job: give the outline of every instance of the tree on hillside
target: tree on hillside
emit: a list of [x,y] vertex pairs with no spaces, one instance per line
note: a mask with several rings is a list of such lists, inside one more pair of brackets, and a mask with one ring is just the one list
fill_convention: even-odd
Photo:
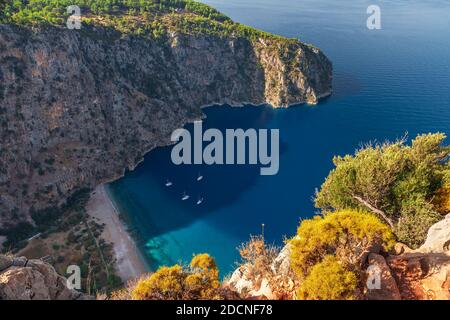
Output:
[[326,210],[338,210],[346,208],[352,208],[369,210],[389,225],[396,234],[399,240],[413,247],[417,247],[424,241],[428,228],[442,217],[433,204],[433,200],[437,192],[448,183],[450,176],[450,166],[449,161],[450,147],[442,145],[445,138],[443,133],[420,135],[412,141],[412,146],[406,145],[404,140],[393,143],[387,143],[367,146],[357,151],[354,156],[348,155],[334,158],[335,169],[331,171],[315,198],[316,207]]

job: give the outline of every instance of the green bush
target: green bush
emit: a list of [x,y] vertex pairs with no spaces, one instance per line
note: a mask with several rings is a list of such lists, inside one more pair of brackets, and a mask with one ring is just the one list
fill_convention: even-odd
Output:
[[375,246],[383,247],[385,250],[389,250],[395,243],[393,235],[388,226],[381,222],[378,218],[371,214],[350,209],[347,209],[327,214],[323,217],[317,216],[313,219],[302,221],[297,231],[297,236],[290,241],[291,249],[291,258],[290,256],[291,267],[300,279],[305,278],[316,264],[321,262],[327,255],[335,255],[348,269],[356,269],[361,263],[362,254]]
[[406,145],[404,141],[367,146],[357,151],[354,156],[349,155],[334,158],[335,169],[331,171],[315,198],[316,207],[326,210],[337,210],[347,208],[360,208],[371,211],[391,227],[395,232],[399,240],[414,248],[420,245],[424,240],[428,228],[442,217],[432,203],[436,193],[444,187],[450,174],[450,167],[448,159],[450,152],[449,146],[443,146],[445,134],[432,134],[420,135],[412,141],[412,146]]

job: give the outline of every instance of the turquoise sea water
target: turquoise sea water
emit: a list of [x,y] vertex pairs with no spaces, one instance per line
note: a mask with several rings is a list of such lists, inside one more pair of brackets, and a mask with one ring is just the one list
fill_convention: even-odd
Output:
[[[208,252],[216,258],[223,276],[230,272],[238,258],[236,247],[252,234],[259,234],[264,222],[266,239],[281,245],[284,236],[292,236],[301,218],[311,217],[315,211],[312,201],[315,189],[319,187],[331,168],[333,155],[351,153],[364,142],[391,140],[404,136],[413,137],[419,133],[442,131],[450,135],[450,1],[436,0],[387,0],[383,1],[339,0],[204,0],[241,23],[289,37],[296,37],[320,47],[334,63],[334,95],[314,107],[300,106],[284,110],[274,110],[269,107],[248,107],[242,108],[214,107],[205,109],[207,116],[203,126],[218,128],[280,128],[281,153],[279,174],[274,176],[259,176],[259,168],[250,166],[174,166],[170,159],[171,146],[152,151],[138,168],[110,186],[110,191],[121,211],[125,213],[151,268],[183,261],[188,263],[193,253]],[[382,30],[371,31],[366,28],[366,9],[372,3],[381,7]],[[181,201],[181,194],[185,191],[192,196],[188,201]],[[199,207],[195,205],[198,195],[205,200]],[[165,187],[166,178],[175,184],[169,188]],[[201,182],[195,181],[200,171],[204,178]]]

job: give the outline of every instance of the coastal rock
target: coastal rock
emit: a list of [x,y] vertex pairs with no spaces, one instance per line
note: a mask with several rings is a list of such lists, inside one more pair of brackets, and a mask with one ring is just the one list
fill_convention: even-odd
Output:
[[12,25],[0,25],[0,135],[2,143],[0,153],[0,212],[0,226],[6,228],[14,215],[30,221],[30,212],[61,204],[72,194],[81,188],[92,188],[97,185],[120,177],[127,169],[132,170],[143,159],[143,155],[156,147],[169,144],[172,131],[203,117],[201,106],[216,104],[269,103],[276,107],[284,107],[296,103],[317,103],[318,99],[331,94],[332,64],[319,49],[296,41],[286,41],[281,38],[253,40],[209,35],[191,35],[173,32],[163,44],[147,38],[122,34],[117,31],[102,27],[84,28],[79,31],[50,27],[19,27]]
[[225,287],[239,294],[239,296],[243,297],[246,299],[258,299],[263,300],[267,299],[272,300],[277,298],[276,294],[272,291],[271,285],[268,279],[262,275],[258,275],[255,277],[250,271],[250,267],[247,265],[243,265],[234,271],[232,275],[225,285]]
[[16,258],[11,258],[0,254],[0,300],[79,300],[90,299],[90,297],[76,291],[67,288],[66,283],[66,279],[57,274],[54,268],[48,264],[40,260],[28,260],[24,257]]
[[414,252],[431,253],[442,253],[450,256],[450,214],[447,214],[445,218],[439,222],[433,225],[428,231],[427,238],[424,244],[417,250]]
[[287,275],[291,273],[290,261],[289,258],[291,249],[291,245],[287,243],[282,249],[278,255],[274,260],[271,266],[272,271],[276,274],[283,274]]
[[398,242],[398,243],[395,244],[393,249],[392,252],[393,254],[398,255],[405,253],[412,252],[412,248],[411,250],[407,245]]
[[392,271],[400,290],[402,299],[415,299],[450,300],[450,258],[444,254],[426,253],[409,253],[399,256],[391,256],[386,260]]
[[226,285],[230,287],[240,294],[244,295],[251,291],[253,291],[254,285],[254,283],[252,279],[251,279],[247,276],[248,272],[248,266],[244,265],[242,265],[233,272],[230,278],[227,282]]
[[[374,265],[381,270],[382,276],[381,284],[382,284],[381,290],[371,290],[365,289],[365,295],[366,299],[406,299],[410,300],[435,299],[439,299],[450,300],[450,256],[448,246],[450,242],[450,215],[447,215],[444,219],[430,227],[425,243],[418,250],[412,250],[405,245],[400,243],[396,244],[391,255],[385,259],[380,255],[370,254],[369,259],[369,265]],[[366,270],[366,277],[370,276],[368,275],[370,270]]]
[[289,263],[290,248],[289,244],[284,247],[273,261],[270,267],[270,272],[263,274],[255,274],[251,270],[253,269],[248,265],[243,265],[234,271],[230,279],[226,282],[225,286],[231,290],[239,293],[239,295],[247,299],[261,299],[280,300],[295,299],[295,291],[297,284]]
[[0,272],[6,269],[7,269],[13,265],[13,259],[10,257],[4,255],[0,255]]
[[387,258],[387,262],[391,269],[396,280],[401,293],[402,299],[425,299],[450,300],[450,253],[449,249],[450,239],[450,215],[447,215],[444,219],[435,224],[429,229],[426,241],[419,249],[415,250],[406,251],[402,254],[397,256],[393,255]]

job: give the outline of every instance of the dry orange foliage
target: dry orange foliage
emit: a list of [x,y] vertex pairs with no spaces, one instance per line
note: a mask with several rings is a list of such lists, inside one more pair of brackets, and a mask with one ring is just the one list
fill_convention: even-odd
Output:
[[450,185],[446,185],[438,190],[435,195],[433,202],[433,204],[438,212],[444,214],[450,213]]

